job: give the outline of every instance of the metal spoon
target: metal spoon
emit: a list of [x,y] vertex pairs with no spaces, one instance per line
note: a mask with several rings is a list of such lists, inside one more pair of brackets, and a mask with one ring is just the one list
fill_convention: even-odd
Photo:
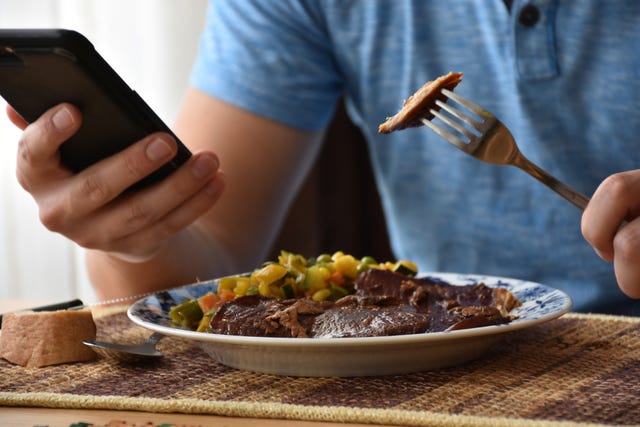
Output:
[[164,354],[157,350],[155,346],[165,335],[155,332],[142,344],[123,344],[100,341],[92,340],[83,341],[84,344],[92,348],[95,352],[101,356],[117,360],[125,363],[151,361],[162,357]]

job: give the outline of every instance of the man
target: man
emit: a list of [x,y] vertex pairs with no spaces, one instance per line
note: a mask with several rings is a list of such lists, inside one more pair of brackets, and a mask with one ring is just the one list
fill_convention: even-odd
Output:
[[[18,155],[18,178],[39,204],[43,224],[88,248],[88,271],[99,295],[105,298],[163,288],[254,268],[263,260],[291,200],[313,161],[338,99],[344,95],[350,115],[367,140],[395,255],[418,262],[421,271],[451,271],[500,275],[538,281],[570,293],[578,310],[628,312],[638,306],[623,295],[640,298],[640,225],[637,221],[640,155],[633,145],[640,128],[638,58],[633,53],[640,41],[640,5],[633,2],[603,2],[515,1],[509,5],[500,0],[443,2],[422,0],[358,1],[331,0],[227,1],[212,1],[198,61],[174,131],[196,153],[186,165],[163,182],[133,194],[121,195],[122,191],[172,157],[176,144],[166,135],[151,135],[123,152],[74,175],[58,166],[58,147],[81,125],[81,113],[71,105],[57,106],[28,127],[10,110],[12,121],[25,129]],[[581,221],[585,241],[580,234],[581,212],[519,170],[485,164],[459,152],[424,127],[382,136],[376,132],[378,124],[401,107],[402,101],[425,82],[452,70],[465,73],[457,91],[480,104],[507,124],[527,157],[581,192],[594,195]],[[616,268],[598,258],[589,244]]]

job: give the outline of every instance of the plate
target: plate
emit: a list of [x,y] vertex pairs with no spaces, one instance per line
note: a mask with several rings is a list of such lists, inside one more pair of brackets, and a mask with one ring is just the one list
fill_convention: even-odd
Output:
[[419,275],[457,285],[468,285],[482,282],[488,286],[508,288],[523,304],[511,312],[518,318],[507,324],[451,331],[379,337],[345,338],[286,338],[237,336],[205,333],[181,329],[173,325],[168,314],[171,307],[187,299],[198,297],[217,288],[218,279],[189,285],[153,294],[138,301],[129,308],[127,314],[133,322],[145,328],[171,336],[190,340],[202,348],[214,361],[233,368],[271,374],[297,376],[370,376],[403,374],[450,367],[471,361],[483,355],[486,351],[499,342],[505,333],[524,329],[557,318],[570,310],[572,305],[570,297],[561,291],[535,282],[490,276],[470,275],[450,273],[427,273]]

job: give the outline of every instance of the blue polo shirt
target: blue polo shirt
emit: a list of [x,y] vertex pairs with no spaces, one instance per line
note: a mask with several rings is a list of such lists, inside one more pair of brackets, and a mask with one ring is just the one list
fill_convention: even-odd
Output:
[[400,109],[403,101],[427,81],[453,70],[465,73],[456,91],[489,109],[511,129],[522,152],[533,162],[589,197],[607,175],[640,166],[640,150],[636,149],[640,126],[640,1],[607,1],[515,0],[510,12],[502,0],[315,0],[212,0],[191,82],[202,91],[252,112],[300,129],[322,130],[331,119],[337,100],[344,95],[350,116],[366,137],[396,257],[416,260],[421,270],[487,274],[537,281],[567,291],[578,310],[603,310],[603,304],[629,302],[618,289],[611,265],[598,258],[580,234],[580,211],[517,168],[485,164],[458,150],[424,127],[383,135],[377,133],[378,124]]

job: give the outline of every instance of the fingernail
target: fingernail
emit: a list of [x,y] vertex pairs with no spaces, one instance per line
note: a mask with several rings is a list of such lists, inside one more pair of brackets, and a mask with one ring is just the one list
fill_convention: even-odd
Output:
[[214,157],[210,156],[203,156],[196,159],[191,168],[194,175],[198,178],[203,178],[207,176],[212,172],[218,168],[218,162]]
[[601,258],[603,260],[608,262],[613,261],[613,252],[609,250],[605,250],[605,249],[601,250],[593,246],[592,247],[592,248],[597,256]]
[[218,176],[205,187],[205,191],[208,195],[213,197],[217,197],[225,186],[225,181],[223,173],[222,175]]
[[71,127],[74,123],[73,118],[70,112],[66,107],[63,107],[55,113],[52,118],[53,124],[58,131],[64,131]]
[[172,153],[172,148],[167,142],[160,138],[154,140],[146,147],[146,154],[149,159],[154,162],[158,162],[162,160],[168,159]]

